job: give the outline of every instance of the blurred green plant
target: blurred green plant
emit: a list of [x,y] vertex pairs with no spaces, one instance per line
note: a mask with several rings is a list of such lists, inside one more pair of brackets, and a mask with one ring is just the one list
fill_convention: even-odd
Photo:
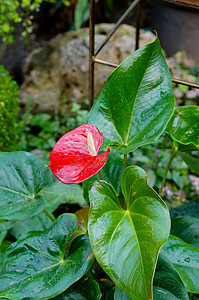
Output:
[[48,153],[52,148],[56,142],[62,135],[71,130],[79,126],[84,123],[88,112],[89,111],[81,109],[81,104],[73,103],[71,108],[67,107],[67,112],[66,114],[59,116],[57,112],[54,117],[47,113],[42,113],[34,114],[30,111],[32,110],[30,103],[27,104],[25,113],[21,117],[18,128],[18,133],[20,137],[17,150],[29,151],[42,150],[39,152],[35,152],[36,156],[38,154],[44,158],[47,157]]
[[33,27],[32,23],[34,18],[34,12],[38,12],[40,8],[41,3],[45,1],[46,2],[57,4],[58,3],[59,5],[63,4],[70,7],[70,1],[66,0],[33,0],[35,1],[29,0],[23,0],[19,1],[15,0],[0,0],[1,11],[0,18],[0,36],[2,36],[2,41],[7,44],[11,44],[14,40],[14,28],[17,23],[21,23],[23,28],[22,38],[24,38],[33,31]]
[[3,66],[0,66],[0,151],[6,151],[13,150],[14,146],[15,148],[18,137],[17,128],[17,116],[19,108],[18,101],[19,101],[18,86],[16,82],[12,80],[7,71]]
[[[175,55],[166,59],[167,63],[169,67],[173,77],[179,79],[190,82],[199,84],[199,64],[195,62],[192,58],[188,58],[185,52],[183,51],[178,51]],[[199,89],[192,89],[187,86],[174,84],[174,94],[175,94],[178,105],[197,105],[199,100]]]

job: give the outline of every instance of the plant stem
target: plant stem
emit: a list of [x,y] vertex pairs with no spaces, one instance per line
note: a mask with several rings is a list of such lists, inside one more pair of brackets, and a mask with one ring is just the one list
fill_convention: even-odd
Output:
[[123,160],[124,166],[124,170],[127,166],[127,154],[124,154],[124,158]]
[[159,193],[160,197],[162,194],[166,179],[167,174],[171,165],[172,161],[173,160],[175,156],[178,151],[176,148],[172,153],[166,167],[162,182]]
[[104,180],[103,179],[101,172],[102,171],[98,171],[98,173],[100,180]]
[[100,279],[97,267],[97,262],[95,258],[94,259],[94,267],[96,275],[96,277],[99,283]]
[[107,278],[104,278],[100,279],[100,282],[105,282],[105,281],[109,282],[113,284],[114,287],[115,285],[115,283],[111,280]]
[[55,220],[54,216],[51,214],[44,208],[43,212],[48,216],[51,220],[52,221],[54,222]]

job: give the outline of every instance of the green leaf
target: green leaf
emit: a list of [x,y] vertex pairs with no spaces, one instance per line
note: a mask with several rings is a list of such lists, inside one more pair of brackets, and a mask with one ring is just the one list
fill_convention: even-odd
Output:
[[154,295],[153,299],[156,300],[188,300],[189,298],[184,285],[180,277],[175,269],[172,265],[166,258],[166,257],[161,254],[160,254],[157,265],[153,286],[154,284],[153,291]]
[[44,199],[46,203],[45,207],[48,211],[52,212],[57,209],[57,208],[60,204],[67,203],[78,204],[82,206],[87,204],[88,203],[84,200],[82,187],[80,185],[76,184],[69,184],[67,185],[59,181],[57,181],[54,185],[46,188],[41,191],[40,194]]
[[10,241],[4,240],[1,245],[0,250],[0,272],[1,272],[3,261],[6,250],[10,247],[11,243]]
[[110,75],[87,117],[87,123],[93,124],[99,128],[104,137],[119,146],[119,151],[123,154],[128,153],[143,145],[152,143],[156,141],[158,137],[162,134],[173,111],[174,107],[174,97],[172,89],[171,75],[162,53],[160,43],[158,37],[154,41],[139,49],[125,59],[117,69]]
[[[111,148],[106,164],[104,166],[101,171],[103,179],[104,180],[109,183],[113,186],[117,193],[119,193],[120,189],[120,179],[122,172],[124,168],[123,161],[123,155],[119,154],[117,149]],[[95,175],[83,182],[84,199],[89,200],[88,194],[90,186],[93,182],[99,179],[99,178],[98,174],[95,174]]]
[[171,213],[171,218],[182,216],[186,215],[195,217],[199,218],[199,200],[195,200],[191,201],[182,205],[171,210],[170,215]]
[[[199,132],[199,107],[197,106],[189,106],[181,107],[176,107],[174,112],[171,118],[165,131],[166,133],[170,135],[173,140],[180,144],[181,147],[178,147],[178,150],[183,152],[191,149],[199,148],[199,138],[198,140]],[[189,147],[190,148],[183,147],[184,145]]]
[[169,235],[170,227],[170,222],[169,213],[166,205],[158,195],[147,183],[147,176],[143,169],[136,166],[132,166],[125,169],[121,177],[121,186],[122,192],[126,201],[126,208],[121,207],[117,194],[113,187],[104,181],[99,181],[94,183],[89,193],[91,204],[89,219],[89,234],[93,250],[96,258],[100,265],[115,283],[129,296],[135,299],[150,299],[152,296],[152,280],[160,248],[166,241]]
[[79,281],[76,283],[75,283],[62,294],[52,299],[59,300],[97,300],[101,299],[102,294],[101,293],[98,283],[96,281],[89,279],[90,280]]
[[74,16],[74,21],[75,29],[79,29],[83,23],[89,19],[89,1],[87,0],[78,0],[77,3]]
[[27,152],[14,152],[6,153],[0,153],[0,218],[11,220],[23,220],[38,214],[43,210],[45,202],[42,196],[38,194],[41,189],[48,186],[53,185],[56,179],[52,173],[49,168],[46,167],[44,162],[37,157]]
[[198,281],[199,275],[199,250],[188,244],[183,241],[177,237],[171,235],[166,243],[161,250],[161,253],[166,256],[168,260],[172,263],[175,268],[180,276],[186,288],[187,292],[194,293],[199,293],[199,279]]
[[26,220],[20,221],[15,222],[10,232],[16,239],[18,239],[20,235],[29,231],[43,231],[47,229],[48,227],[52,225],[52,222],[48,216],[43,212],[38,215],[30,218]]
[[58,295],[83,276],[89,269],[93,260],[91,255],[92,251],[88,237],[84,235],[79,236],[73,240],[68,253],[65,253],[65,248],[68,240],[77,228],[77,220],[75,215],[69,214],[61,214],[49,229],[41,233],[35,232],[30,232],[21,236],[19,240],[10,247],[4,259],[3,269],[0,278],[0,296],[16,299],[48,299]]
[[66,252],[70,246],[71,243],[73,239],[77,236],[82,235],[80,234],[88,235],[88,219],[89,207],[85,207],[75,212],[76,217],[77,215],[78,221],[78,227],[76,231],[74,233],[70,238],[68,241],[66,248]]
[[133,298],[131,298],[117,286],[115,288],[114,296],[114,300],[130,300]]
[[178,153],[180,156],[184,161],[190,168],[190,169],[198,174],[199,174],[199,159],[196,158],[190,155],[185,153],[180,153],[180,152]]
[[6,236],[9,229],[12,227],[13,223],[13,222],[2,220],[0,220],[0,247],[1,245],[1,244]]
[[[175,269],[171,263],[161,254],[160,254],[157,265],[153,284],[153,300],[188,300],[189,298],[184,285],[180,277]],[[115,290],[114,299],[117,300],[128,300],[132,299],[120,289],[116,286]]]
[[172,218],[171,234],[176,236],[183,240],[185,242],[197,248],[199,248],[199,218],[197,218],[190,216],[180,216],[182,217],[177,217],[173,219]]
[[75,215],[77,216],[78,220],[78,228],[76,232],[75,231],[76,236],[78,234],[89,234],[87,233],[88,231],[88,219],[89,209],[91,208],[87,207],[85,207],[81,209],[77,211],[76,211]]

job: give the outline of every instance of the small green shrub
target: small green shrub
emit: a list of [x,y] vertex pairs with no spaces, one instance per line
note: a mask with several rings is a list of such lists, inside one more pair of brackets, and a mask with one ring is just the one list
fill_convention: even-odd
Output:
[[17,115],[19,108],[18,101],[19,97],[18,92],[18,86],[16,82],[12,80],[11,76],[9,76],[8,72],[4,68],[3,66],[0,66],[0,149],[1,151],[5,151],[12,150],[14,145],[16,144],[18,138],[17,129]]

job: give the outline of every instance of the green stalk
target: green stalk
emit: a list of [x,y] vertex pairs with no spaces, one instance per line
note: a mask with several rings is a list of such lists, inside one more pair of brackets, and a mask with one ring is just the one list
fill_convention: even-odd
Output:
[[166,178],[168,172],[172,162],[175,156],[178,151],[176,148],[172,153],[166,167],[162,182],[159,193],[160,197],[162,194],[162,192],[165,184]]
[[43,212],[48,216],[51,220],[52,221],[54,222],[55,220],[54,216],[51,214],[44,208]]
[[124,166],[124,170],[127,166],[127,154],[124,154],[124,158],[123,160]]

